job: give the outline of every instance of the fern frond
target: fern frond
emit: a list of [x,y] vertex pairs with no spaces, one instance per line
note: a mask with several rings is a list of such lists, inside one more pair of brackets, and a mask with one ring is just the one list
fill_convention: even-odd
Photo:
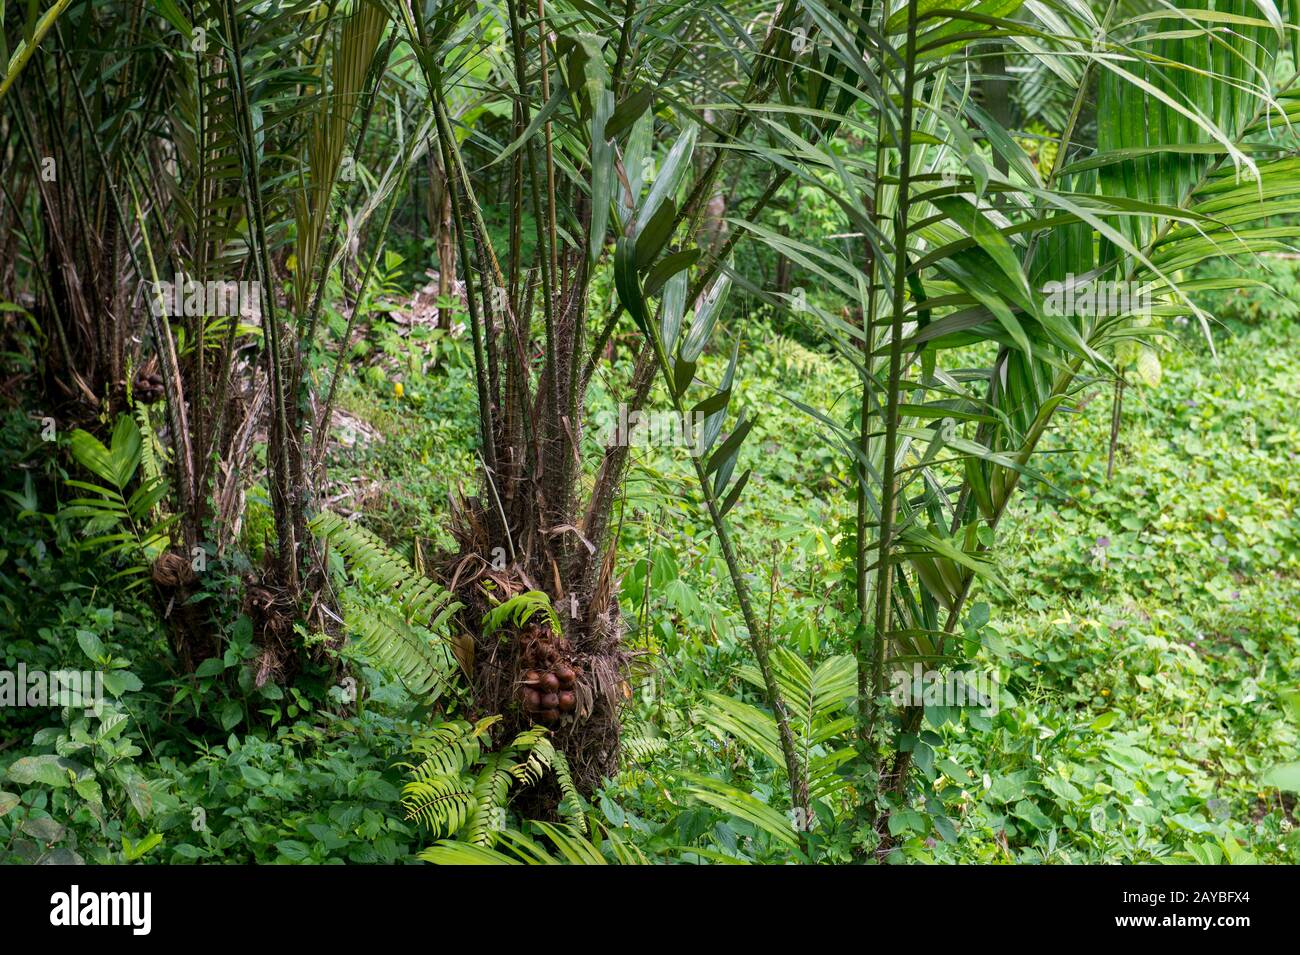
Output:
[[427,779],[410,781],[403,787],[402,804],[408,819],[416,820],[439,835],[450,835],[462,828],[476,805],[473,792],[459,777],[435,777]]
[[439,835],[456,836],[474,844],[489,844],[500,826],[497,813],[503,811],[512,780],[506,767],[509,756],[505,753],[489,754],[483,768],[472,781],[466,773],[482,756],[482,740],[502,717],[493,715],[474,724],[461,720],[437,723],[412,742],[413,751],[424,757],[418,765],[398,764],[411,769],[413,778],[403,789],[403,805],[409,818],[416,819]]
[[620,745],[625,755],[625,761],[633,763],[642,763],[647,762],[655,756],[668,748],[668,741],[662,737],[637,734],[635,735],[625,735],[621,741]]
[[399,614],[387,608],[362,608],[352,601],[345,601],[345,617],[349,630],[355,635],[357,652],[379,668],[396,675],[413,694],[424,695],[437,688],[439,695],[450,683],[459,666],[448,646],[425,628],[413,626]]
[[475,845],[491,845],[502,826],[497,823],[504,823],[506,802],[514,778],[504,766],[507,757],[502,754],[492,754],[474,784],[475,809],[460,837],[465,841]]
[[572,825],[585,835],[588,831],[587,823],[580,798],[574,783],[567,758],[562,752],[554,748],[549,740],[543,739],[536,746],[545,753],[551,769],[555,775],[562,794],[558,808],[560,813],[572,821]]
[[146,482],[154,482],[163,480],[163,467],[168,463],[166,450],[154,431],[151,424],[147,407],[138,403],[133,409],[136,422],[142,436],[141,453],[141,473]]
[[[416,819],[442,836],[454,837],[454,844],[445,839],[420,856],[431,861],[448,858],[447,846],[466,844],[482,848],[492,845],[505,830],[505,811],[510,791],[517,782],[528,786],[541,780],[548,771],[554,773],[561,791],[560,810],[580,835],[588,832],[583,804],[565,756],[552,745],[545,727],[534,726],[516,735],[509,744],[485,756],[482,741],[502,718],[498,714],[471,724],[463,719],[436,723],[413,742],[412,751],[422,759],[416,764],[398,764],[410,770],[412,778],[403,791],[403,805],[409,818]],[[461,861],[486,861],[480,854],[473,853]],[[526,849],[524,842],[514,848]]]
[[536,746],[538,742],[547,738],[548,730],[543,726],[534,725],[516,735],[508,747],[512,751],[522,751],[529,750]]
[[457,663],[448,643],[447,621],[461,607],[452,594],[433,581],[421,575],[374,534],[325,510],[310,522],[311,529],[336,549],[353,570],[359,569],[398,604],[400,612],[386,608],[362,607],[352,600],[344,606],[348,628],[356,635],[359,652],[379,667],[397,675],[412,692],[423,696],[439,686],[439,693],[449,684]]
[[544,614],[554,634],[560,635],[562,631],[560,622],[548,595],[542,591],[532,590],[516,595],[488,611],[483,618],[483,634],[489,636],[508,622],[519,628],[538,613]]
[[522,762],[517,762],[510,766],[508,770],[515,779],[524,785],[531,785],[540,780],[551,767],[551,758],[555,751],[548,741],[546,727],[534,726],[519,733],[505,750],[511,755],[526,754]]
[[524,761],[514,764],[509,770],[512,776],[520,783],[526,785],[532,785],[539,781],[545,774],[549,766],[549,760],[535,749],[528,753]]
[[328,511],[321,511],[310,523],[311,529],[334,547],[352,568],[361,568],[374,583],[397,601],[408,621],[415,622],[437,633],[443,629],[451,615],[461,608],[451,593],[433,581],[420,575],[399,555],[394,552],[379,538],[371,532]]
[[472,726],[468,722],[460,720],[438,723],[412,742],[413,751],[425,757],[420,763],[412,767],[413,776],[418,780],[441,776],[457,776],[477,761],[482,750],[481,739],[500,716],[487,718]]

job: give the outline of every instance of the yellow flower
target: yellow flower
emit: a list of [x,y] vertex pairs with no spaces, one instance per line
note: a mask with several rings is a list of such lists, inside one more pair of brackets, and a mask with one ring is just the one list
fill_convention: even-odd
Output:
[[394,393],[395,397],[399,398],[403,397],[404,389],[403,383],[399,381],[394,383]]
[[1105,696],[1109,696],[1110,694],[1110,690],[1108,689],[1104,689],[1101,691],[1101,695]]

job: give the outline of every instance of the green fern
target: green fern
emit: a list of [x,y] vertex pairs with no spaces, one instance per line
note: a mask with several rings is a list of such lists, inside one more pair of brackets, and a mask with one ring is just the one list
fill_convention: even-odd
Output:
[[161,481],[165,479],[165,469],[170,463],[166,448],[155,432],[149,417],[148,407],[142,404],[136,404],[133,409],[135,420],[142,437],[140,472],[143,481],[148,482]]
[[666,750],[668,746],[667,740],[662,737],[637,734],[630,734],[623,737],[620,744],[626,762],[633,763],[644,763],[649,761],[656,755]]
[[395,553],[378,537],[364,528],[328,511],[322,511],[309,523],[312,530],[334,547],[350,565],[362,567],[374,583],[397,600],[408,620],[437,631],[445,625],[453,613],[461,608],[449,592],[430,579],[420,576],[405,559]]
[[473,845],[490,845],[505,821],[505,806],[514,780],[509,770],[512,757],[506,753],[492,753],[487,756],[474,784],[472,792],[476,809],[458,835],[461,840]]
[[449,688],[458,669],[455,657],[447,643],[427,628],[410,623],[399,613],[389,608],[363,606],[353,598],[345,596],[343,603],[344,617],[349,631],[355,638],[353,652],[378,668],[400,679],[410,692],[418,696],[434,693],[435,699]]
[[560,622],[548,595],[542,591],[532,590],[516,595],[488,611],[483,618],[483,636],[489,636],[510,621],[516,629],[522,627],[534,616],[539,613],[544,614],[554,634],[558,636],[562,632]]
[[539,750],[545,753],[550,767],[554,774],[562,794],[558,808],[561,813],[569,819],[574,827],[584,834],[588,832],[587,822],[583,811],[581,798],[573,781],[567,757],[560,751],[555,749],[548,739],[542,738],[535,747],[535,752]]
[[431,779],[408,782],[403,791],[403,805],[408,819],[416,820],[428,828],[439,833],[454,833],[463,827],[477,807],[472,787],[459,777],[440,777]]
[[491,716],[472,725],[462,720],[437,724],[413,742],[413,751],[425,757],[420,763],[411,767],[416,780],[424,780],[440,776],[457,776],[474,765],[482,752],[481,740],[490,732],[491,727],[501,720],[501,716]]
[[560,808],[576,832],[588,832],[581,799],[574,785],[567,760],[551,743],[544,727],[535,726],[516,735],[509,744],[494,752],[483,753],[492,728],[502,717],[492,716],[471,724],[463,719],[437,723],[413,743],[413,751],[421,759],[416,763],[403,763],[413,776],[403,789],[402,802],[407,818],[417,821],[442,837],[455,837],[458,844],[489,846],[505,828],[507,800],[514,786],[536,784],[549,772],[554,774],[562,793]]
[[442,840],[421,852],[419,858],[428,862],[441,865],[523,865],[598,864],[644,865],[650,863],[642,851],[615,831],[602,826],[599,843],[571,826],[532,822],[549,843],[549,847],[521,831],[508,828],[500,833],[496,846],[477,845],[453,840]]
[[362,570],[368,579],[396,604],[396,608],[363,606],[356,599],[344,599],[346,625],[357,639],[356,648],[360,655],[380,668],[396,675],[412,692],[422,696],[436,690],[440,693],[449,685],[458,665],[449,645],[449,620],[463,606],[454,600],[452,594],[433,581],[417,573],[404,559],[392,551],[376,535],[325,510],[309,523],[312,530],[337,550],[351,568]]
[[[408,819],[415,820],[440,835],[452,835],[473,822],[475,832],[487,833],[491,827],[477,824],[476,816],[490,816],[497,803],[493,800],[483,801],[484,793],[478,784],[483,781],[466,773],[477,763],[482,751],[482,741],[500,717],[492,717],[473,724],[460,720],[437,723],[413,742],[414,753],[422,758],[418,764],[400,764],[411,770],[413,778],[403,789],[402,804]],[[489,776],[496,768],[488,766]],[[488,795],[495,791],[489,786]]]

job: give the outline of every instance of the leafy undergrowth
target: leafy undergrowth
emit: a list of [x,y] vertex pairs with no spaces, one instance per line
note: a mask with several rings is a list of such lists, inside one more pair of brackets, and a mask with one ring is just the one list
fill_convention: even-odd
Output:
[[[1300,709],[1300,543],[1296,325],[1281,320],[1219,333],[1215,360],[1192,328],[1165,354],[1162,380],[1129,386],[1113,479],[1106,480],[1112,393],[1097,387],[1049,447],[1044,477],[1015,503],[1000,538],[1004,586],[979,590],[966,623],[975,667],[996,672],[1001,688],[996,714],[931,708],[915,754],[928,796],[893,808],[889,861],[1128,862],[1300,861],[1300,840],[1291,829]],[[105,587],[110,572],[74,547],[49,495],[51,459],[32,422],[14,414],[3,421],[5,521],[0,523],[0,609],[24,625],[0,642],[4,669],[100,666],[109,673],[105,709],[7,708],[0,715],[0,858],[19,861],[411,862],[432,839],[402,812],[403,760],[429,717],[402,688],[359,664],[352,687],[306,673],[293,687],[245,693],[248,621],[230,606],[226,657],[188,680],[167,672],[165,638],[142,602]],[[654,860],[782,862],[796,857],[790,839],[769,824],[786,813],[779,765],[727,720],[733,704],[759,706],[735,603],[682,449],[639,449],[620,515],[621,606],[644,663],[628,709],[627,768],[592,799],[588,815]],[[855,820],[838,686],[853,627],[845,545],[853,516],[844,459],[794,401],[847,416],[855,400],[852,380],[832,377],[820,355],[788,339],[773,337],[743,343],[736,395],[760,418],[738,466],[756,471],[733,515],[758,606],[771,622],[791,673],[806,665],[819,675],[804,729],[826,790],[805,846],[816,861],[846,861],[874,853],[874,836]],[[474,469],[472,400],[463,346],[435,335],[421,343],[380,327],[370,372],[344,385],[339,402],[358,438],[335,451],[330,470],[338,502],[414,559],[416,542],[442,544],[446,496]],[[718,807],[747,797],[773,815],[746,818]],[[718,381],[728,356],[702,360],[698,375]],[[382,600],[361,582],[347,597],[362,604]],[[606,411],[613,403],[602,386],[593,400]]]
[[[979,636],[976,668],[997,673],[1002,691],[996,715],[931,708],[915,760],[930,785],[928,799],[897,808],[889,822],[893,861],[1138,862],[1296,862],[1300,849],[1291,816],[1300,714],[1300,523],[1294,507],[1300,488],[1294,401],[1300,387],[1294,324],[1278,322],[1219,333],[1217,360],[1192,329],[1165,354],[1162,381],[1129,385],[1113,480],[1106,481],[1112,393],[1110,387],[1086,391],[1080,412],[1051,443],[1042,484],[1026,490],[1003,527],[1004,588],[981,591],[966,623]],[[747,696],[736,674],[744,648],[730,628],[722,576],[698,523],[675,524],[649,513],[629,536],[625,592],[645,624],[639,636],[661,661],[637,712],[671,743],[648,771],[630,770],[603,795],[601,810],[664,852],[694,844],[737,859],[778,860],[790,852],[760,826],[720,815],[666,782],[677,769],[717,776],[771,806],[782,807],[782,783],[773,765],[723,733],[698,733],[704,691]],[[853,622],[838,610],[845,512],[835,463],[810,436],[813,430],[772,403],[765,406],[778,422],[761,445],[764,506],[750,506],[739,518],[760,593],[776,578],[769,611],[785,644],[815,662],[846,652]],[[872,838],[832,805],[815,840],[819,859],[846,860]],[[759,395],[800,388],[822,395],[830,383],[788,374],[784,382],[757,382]],[[761,354],[754,366],[781,370],[784,366]]]
[[1220,338],[1218,361],[1191,335],[1165,359],[1170,365],[1158,386],[1127,388],[1125,420],[1112,481],[1106,481],[1110,394],[1097,395],[1067,434],[1074,453],[1056,455],[1047,475],[1069,497],[1039,489],[1021,499],[1012,518],[1017,559],[1008,578],[1008,596],[993,601],[993,622],[984,632],[985,655],[1001,667],[1008,705],[985,734],[946,729],[931,776],[937,796],[959,807],[964,837],[958,846],[909,841],[906,851],[936,858],[1138,862],[1172,857],[1200,861],[1296,862],[1300,841],[1291,827],[1294,789],[1300,710],[1300,524],[1295,507],[1300,491],[1300,426],[1293,412],[1300,385],[1294,324],[1279,321]]

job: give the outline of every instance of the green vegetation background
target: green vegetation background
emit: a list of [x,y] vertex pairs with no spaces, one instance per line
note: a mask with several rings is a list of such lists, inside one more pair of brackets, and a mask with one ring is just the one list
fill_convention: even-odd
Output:
[[[968,653],[1002,679],[999,713],[935,712],[917,765],[930,782],[924,804],[892,815],[893,861],[1140,862],[1300,862],[1300,838],[1291,826],[1300,716],[1300,414],[1300,347],[1291,273],[1275,277],[1283,294],[1231,293],[1210,304],[1222,318],[1214,355],[1194,327],[1166,340],[1167,350],[1127,390],[1113,479],[1106,480],[1112,392],[1093,388],[1043,463],[1046,480],[1017,500],[1010,522],[1008,593],[982,591],[966,625]],[[113,569],[76,548],[47,488],[58,487],[58,461],[28,413],[12,409],[0,424],[0,669],[107,668],[110,703],[96,715],[70,709],[0,708],[0,861],[410,862],[431,840],[400,809],[405,756],[423,715],[403,689],[358,663],[362,700],[308,672],[290,688],[245,686],[252,631],[246,618],[232,613],[227,653],[184,680],[167,672],[165,642],[148,610],[111,583]],[[716,548],[688,490],[685,458],[659,451],[639,462],[623,505],[619,569],[631,643],[652,662],[630,694],[628,766],[589,806],[590,816],[621,832],[652,859],[784,860],[786,851],[761,830],[692,797],[682,772],[714,777],[761,798],[782,785],[764,758],[700,727],[705,692],[753,698],[737,671],[747,662]],[[783,644],[813,666],[847,650],[849,627],[838,604],[847,568],[839,550],[851,511],[842,461],[789,399],[851,411],[851,383],[803,343],[769,330],[742,342],[749,400],[761,420],[744,453],[756,476],[736,511],[748,563]],[[331,463],[332,484],[369,527],[407,551],[438,546],[447,496],[473,471],[473,386],[459,339],[378,319],[363,374],[349,382],[342,402],[360,437]],[[822,820],[816,844],[820,861],[846,861],[858,836],[850,818]],[[255,541],[269,527],[269,508],[252,497],[245,537]],[[351,599],[380,601],[361,581]]]

